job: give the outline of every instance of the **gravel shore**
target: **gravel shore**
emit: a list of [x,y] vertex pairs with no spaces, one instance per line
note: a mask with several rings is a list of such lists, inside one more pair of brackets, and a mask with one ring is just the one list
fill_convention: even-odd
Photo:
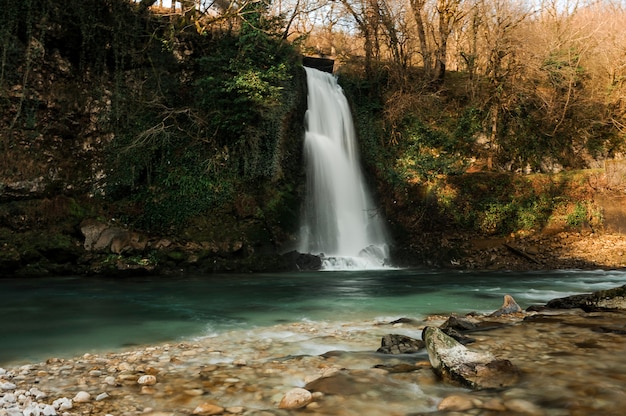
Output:
[[[523,373],[519,385],[499,391],[472,391],[443,383],[433,373],[425,353],[398,355],[376,354],[382,335],[396,333],[419,338],[423,327],[444,322],[445,316],[430,317],[422,322],[389,323],[375,322],[357,322],[338,324],[303,322],[245,331],[237,331],[187,342],[163,344],[99,354],[89,354],[69,359],[51,358],[44,362],[10,366],[0,369],[0,416],[150,415],[159,416],[236,414],[265,416],[298,414],[351,416],[376,415],[462,414],[481,415],[619,415],[626,404],[626,344],[623,312],[584,312],[580,310],[529,312],[499,318],[480,316],[470,318],[497,322],[499,328],[471,333],[475,341],[469,349],[488,351],[517,365]],[[291,390],[305,387],[317,379],[307,408],[293,410],[280,405]]]

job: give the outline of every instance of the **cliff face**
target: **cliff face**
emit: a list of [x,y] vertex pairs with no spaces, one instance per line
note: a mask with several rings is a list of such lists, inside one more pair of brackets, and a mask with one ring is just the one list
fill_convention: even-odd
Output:
[[[94,190],[101,168],[103,147],[113,138],[112,132],[101,129],[102,118],[109,117],[111,109],[110,91],[107,95],[107,85],[99,81],[84,80],[71,70],[71,65],[56,51],[46,51],[42,45],[37,45],[37,57],[33,59],[28,68],[29,74],[20,74],[27,81],[5,86],[4,92],[2,126],[2,155],[3,161],[0,165],[1,184],[0,195],[2,201],[47,197],[62,194],[86,194]],[[29,47],[35,47],[34,39]],[[23,73],[27,68],[19,68]],[[98,88],[93,88],[95,82]]]

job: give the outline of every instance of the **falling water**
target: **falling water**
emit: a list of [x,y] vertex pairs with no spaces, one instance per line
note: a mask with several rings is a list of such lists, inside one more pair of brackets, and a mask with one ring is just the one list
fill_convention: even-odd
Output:
[[306,129],[304,144],[307,179],[307,191],[301,231],[299,251],[323,255],[323,269],[367,269],[384,267],[388,254],[384,224],[369,195],[360,166],[356,138],[349,105],[334,75],[310,68],[306,68],[308,91],[308,108],[305,119]]

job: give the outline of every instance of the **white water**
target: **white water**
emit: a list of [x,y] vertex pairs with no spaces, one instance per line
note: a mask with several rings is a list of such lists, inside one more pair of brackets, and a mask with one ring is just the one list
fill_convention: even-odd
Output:
[[300,252],[323,255],[323,268],[327,270],[383,268],[389,255],[384,224],[369,195],[360,166],[356,138],[350,110],[347,100],[334,75],[310,68],[306,68],[308,91],[308,108],[305,121],[306,127],[304,150],[306,162],[307,192],[300,236]]

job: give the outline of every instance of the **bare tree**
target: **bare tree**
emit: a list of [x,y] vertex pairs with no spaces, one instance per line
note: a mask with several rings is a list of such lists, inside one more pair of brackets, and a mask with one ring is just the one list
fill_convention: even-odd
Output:
[[438,0],[436,7],[438,18],[438,35],[435,39],[436,46],[435,55],[434,82],[439,83],[443,82],[446,69],[448,45],[448,40],[453,30],[456,26],[465,16],[465,11],[461,6],[462,0]]
[[416,29],[419,41],[419,47],[422,58],[423,66],[426,76],[430,77],[433,67],[433,53],[429,45],[426,34],[427,33],[426,24],[427,19],[425,15],[426,11],[425,7],[428,0],[410,0],[411,7],[416,23]]

